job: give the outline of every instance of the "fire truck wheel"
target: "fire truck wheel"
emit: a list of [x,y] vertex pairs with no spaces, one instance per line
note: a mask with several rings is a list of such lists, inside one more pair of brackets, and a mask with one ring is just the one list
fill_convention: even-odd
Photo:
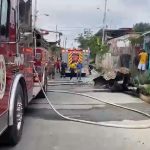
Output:
[[20,84],[18,84],[16,95],[15,99],[16,97],[16,100],[14,106],[14,123],[12,127],[11,125],[8,129],[7,135],[8,137],[8,141],[10,145],[16,145],[19,141],[21,137],[22,133],[23,126],[24,120],[23,121],[24,115],[24,108],[23,93],[22,88]]
[[44,88],[45,92],[47,92],[47,83],[48,85],[47,75],[45,75]]
[[47,90],[47,76],[45,75],[44,83],[43,90],[44,88],[44,92],[43,91],[42,89],[37,96],[37,98],[45,98],[45,94],[43,93],[46,92]]

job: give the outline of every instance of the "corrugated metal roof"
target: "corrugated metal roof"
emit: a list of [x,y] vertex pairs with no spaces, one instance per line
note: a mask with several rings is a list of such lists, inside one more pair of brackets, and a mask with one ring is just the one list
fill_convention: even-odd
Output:
[[142,36],[146,36],[144,35],[150,34],[150,31],[145,32]]

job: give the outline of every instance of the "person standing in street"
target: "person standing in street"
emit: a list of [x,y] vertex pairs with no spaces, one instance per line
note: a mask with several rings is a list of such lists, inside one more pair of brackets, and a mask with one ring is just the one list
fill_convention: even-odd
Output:
[[75,73],[76,65],[73,61],[70,66],[70,80],[75,76]]
[[78,79],[81,80],[82,72],[82,70],[83,66],[81,62],[80,61],[77,65],[77,81]]
[[89,71],[89,75],[92,75],[92,71],[93,67],[90,63],[88,67]]
[[53,57],[51,58],[49,58],[48,65],[47,69],[48,67],[48,73],[49,79],[54,79],[55,77],[55,62]]
[[148,55],[146,51],[145,50],[141,50],[140,54],[139,55],[139,61],[138,70],[142,73],[144,73],[146,69],[146,67],[148,60]]
[[60,64],[61,64],[59,60],[57,59],[56,63],[55,66],[56,64],[56,69],[57,73],[60,73]]
[[61,78],[64,77],[65,79],[65,74],[67,66],[68,65],[64,62],[62,62],[61,65]]

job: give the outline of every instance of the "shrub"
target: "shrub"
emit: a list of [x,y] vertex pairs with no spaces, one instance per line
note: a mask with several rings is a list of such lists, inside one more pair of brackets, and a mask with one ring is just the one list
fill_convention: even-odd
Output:
[[150,94],[150,85],[149,85],[145,87],[141,87],[140,89],[140,93],[142,93],[144,95],[149,96]]
[[146,73],[132,76],[132,79],[135,86],[139,87],[140,85],[149,84],[150,84],[150,73],[148,72],[146,72]]
[[150,84],[150,74],[148,72],[140,75],[139,74],[138,80],[139,78],[139,84],[143,85],[146,84]]

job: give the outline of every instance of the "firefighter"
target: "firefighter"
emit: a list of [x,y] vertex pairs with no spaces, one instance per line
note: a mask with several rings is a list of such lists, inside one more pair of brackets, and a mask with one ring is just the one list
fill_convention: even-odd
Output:
[[66,63],[62,61],[61,66],[61,78],[64,77],[65,79],[65,74],[67,66],[67,64]]
[[76,64],[75,62],[72,62],[70,66],[70,80],[75,76]]

